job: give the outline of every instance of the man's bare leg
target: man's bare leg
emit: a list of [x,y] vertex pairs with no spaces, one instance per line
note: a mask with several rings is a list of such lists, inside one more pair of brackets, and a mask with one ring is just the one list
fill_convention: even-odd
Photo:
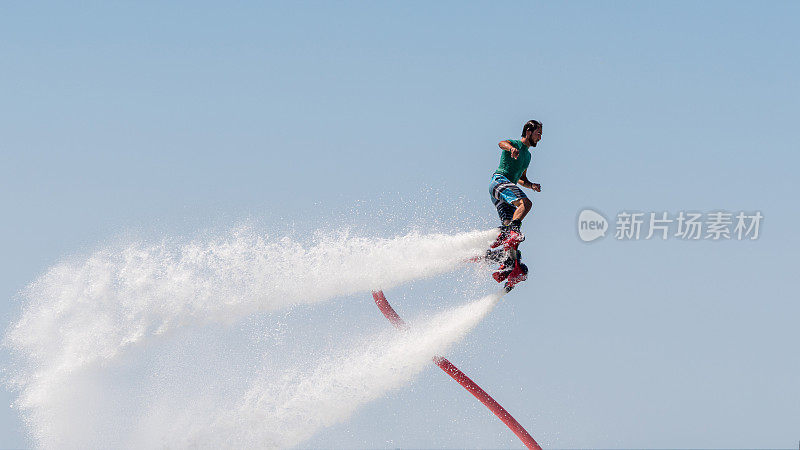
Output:
[[515,248],[517,244],[525,239],[520,230],[521,221],[532,208],[532,202],[527,198],[523,198],[517,200],[512,203],[516,208],[511,220],[503,220],[503,228],[498,238],[498,242],[502,242]]
[[517,209],[516,209],[512,218],[512,222],[515,221],[521,221],[527,214],[532,208],[532,202],[527,198],[523,198],[517,200],[512,203]]
[[532,208],[532,202],[527,198],[522,198],[511,203],[516,209],[511,220],[503,220],[503,227],[500,234],[497,239],[497,245],[501,242],[505,242],[508,237],[510,231],[514,231],[517,241],[518,242],[524,240],[524,235],[520,232],[519,227],[521,225],[521,221]]

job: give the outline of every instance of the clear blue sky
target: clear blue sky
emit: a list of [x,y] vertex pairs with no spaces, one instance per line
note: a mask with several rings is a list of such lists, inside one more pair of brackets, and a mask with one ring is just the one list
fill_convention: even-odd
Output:
[[[496,396],[544,444],[562,447],[794,447],[800,438],[800,387],[797,326],[800,310],[795,289],[799,245],[796,174],[800,159],[796,131],[800,122],[800,5],[796,2],[573,2],[555,5],[538,2],[405,2],[172,3],[94,2],[4,2],[0,7],[0,198],[3,206],[0,314],[8,325],[19,311],[17,293],[59,259],[89,251],[124,234],[180,235],[254,219],[270,227],[325,228],[329,222],[362,224],[373,207],[396,222],[371,225],[386,234],[414,224],[403,208],[413,208],[421,224],[462,229],[495,223],[486,187],[498,160],[497,141],[517,137],[523,122],[534,117],[544,122],[544,135],[527,173],[544,187],[526,224],[524,248],[535,274],[468,338],[473,345],[452,359]],[[370,446],[470,446],[517,445],[497,421],[432,369],[408,389],[369,405],[348,422],[320,433],[309,445]],[[609,239],[588,245],[577,240],[574,221],[579,210],[589,205],[612,216],[618,211],[760,210],[765,218],[758,242],[619,242]],[[25,446],[23,426],[13,410],[0,407],[0,447]],[[444,401],[451,401],[459,419],[441,419]]]

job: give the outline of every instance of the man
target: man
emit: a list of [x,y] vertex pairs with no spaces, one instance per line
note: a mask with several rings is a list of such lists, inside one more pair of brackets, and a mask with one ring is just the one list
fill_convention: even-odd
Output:
[[542,124],[535,120],[529,120],[523,127],[521,140],[505,140],[500,142],[498,146],[502,149],[499,167],[493,174],[490,186],[490,194],[502,222],[501,232],[497,242],[514,248],[525,238],[520,231],[521,221],[531,209],[532,203],[517,185],[531,189],[537,192],[541,192],[541,186],[528,180],[527,171],[531,158],[529,147],[535,147],[542,137]]

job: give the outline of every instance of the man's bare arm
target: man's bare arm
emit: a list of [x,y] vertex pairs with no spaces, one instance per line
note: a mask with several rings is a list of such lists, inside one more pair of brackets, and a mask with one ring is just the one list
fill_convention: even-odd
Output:
[[519,155],[519,150],[513,146],[512,146],[508,140],[504,140],[506,141],[502,141],[498,144],[501,149],[505,151],[509,151],[513,159],[517,159]]
[[540,184],[530,182],[527,177],[527,168],[522,174],[519,180],[518,179],[518,184],[519,184],[524,187],[529,188],[537,192],[541,192],[541,188]]

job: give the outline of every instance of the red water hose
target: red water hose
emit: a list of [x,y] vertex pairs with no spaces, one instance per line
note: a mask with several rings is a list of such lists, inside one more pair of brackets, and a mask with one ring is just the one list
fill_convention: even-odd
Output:
[[[529,449],[541,450],[541,448],[529,433],[497,402],[471,379],[445,358],[440,356],[435,356],[433,359],[434,363],[480,401],[502,421],[523,443]],[[407,325],[391,306],[382,291],[373,291],[372,294],[375,301],[380,310],[387,319],[398,329],[405,329]]]

